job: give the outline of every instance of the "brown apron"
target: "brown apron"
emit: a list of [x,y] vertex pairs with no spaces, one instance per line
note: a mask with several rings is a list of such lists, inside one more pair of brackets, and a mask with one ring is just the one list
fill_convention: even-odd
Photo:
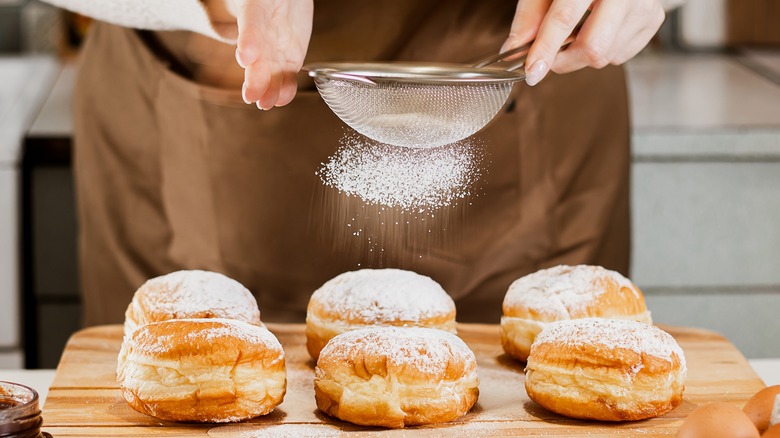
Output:
[[[224,85],[238,78],[229,60],[235,49],[188,33],[144,33],[100,23],[94,26],[84,48],[75,100],[75,162],[80,228],[80,269],[86,325],[120,322],[135,289],[148,278],[179,269],[206,269],[221,272],[242,282],[257,296],[264,321],[303,321],[310,292],[338,273],[363,267],[402,266],[433,277],[457,300],[459,321],[497,322],[506,288],[514,279],[540,268],[563,263],[598,264],[627,273],[629,248],[628,186],[629,164],[627,98],[623,70],[615,67],[550,77],[534,88],[517,84],[511,103],[479,136],[487,153],[478,196],[443,214],[450,227],[439,240],[418,239],[408,235],[431,227],[405,228],[403,238],[377,243],[391,256],[381,259],[345,247],[366,249],[359,237],[332,238],[343,216],[331,210],[366,211],[359,200],[325,191],[315,172],[337,148],[345,129],[302,74],[298,97],[286,107],[263,112],[240,101],[240,83]],[[467,62],[498,49],[506,35],[515,4],[505,1],[321,1],[316,2],[314,30],[307,62],[330,60],[417,60]],[[204,58],[221,62],[198,66],[192,48]]]

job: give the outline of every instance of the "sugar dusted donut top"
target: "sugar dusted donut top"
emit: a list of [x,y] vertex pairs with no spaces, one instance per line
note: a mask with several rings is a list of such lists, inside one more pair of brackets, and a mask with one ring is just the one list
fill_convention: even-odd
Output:
[[442,330],[418,327],[389,327],[385,326],[354,330],[336,336],[324,347],[320,354],[318,367],[322,361],[334,364],[350,364],[357,369],[363,369],[372,374],[394,374],[398,376],[418,377],[424,379],[456,379],[462,376],[476,371],[476,359],[474,354],[458,336]]
[[172,319],[195,318],[230,318],[256,325],[260,325],[260,312],[252,293],[237,281],[219,273],[197,270],[184,270],[175,272],[148,280],[136,293],[126,313],[126,334],[130,333],[138,326],[151,322]]
[[[560,265],[555,267],[544,269],[520,278],[510,285],[503,303],[504,315],[511,315],[514,309],[524,308],[528,313],[539,316],[545,320],[557,320],[591,316],[609,316],[597,313],[599,300],[603,298],[612,301],[622,301],[627,311],[637,314],[647,311],[642,294],[632,282],[619,273],[599,266],[580,265],[574,266]],[[608,298],[604,296],[608,290],[620,292]]]
[[365,323],[377,323],[399,321],[413,322],[452,314],[454,319],[455,307],[454,302],[438,283],[430,278],[410,271],[395,269],[366,269],[340,274],[327,282],[312,294],[309,307],[310,313],[315,303],[320,317],[361,321]]
[[537,336],[534,345],[539,345],[547,343],[560,344],[571,347],[584,346],[607,350],[626,349],[641,355],[645,354],[659,358],[669,362],[673,361],[673,355],[677,356],[684,371],[686,367],[683,351],[672,336],[666,332],[652,325],[636,321],[595,318],[581,318],[583,319],[564,320],[551,323]]
[[228,343],[240,346],[247,356],[257,354],[256,349],[282,352],[282,348],[276,337],[265,328],[232,319],[212,318],[204,319],[180,319],[157,322],[145,325],[133,333],[131,341],[136,352],[145,355],[168,359],[175,359],[191,355],[200,355],[208,351],[214,351],[226,348]]

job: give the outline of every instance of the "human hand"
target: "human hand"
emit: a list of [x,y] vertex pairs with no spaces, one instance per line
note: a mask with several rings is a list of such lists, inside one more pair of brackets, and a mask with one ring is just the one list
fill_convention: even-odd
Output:
[[[619,65],[634,57],[650,40],[663,22],[665,15],[663,7],[658,0],[519,0],[509,36],[501,50],[506,51],[535,39],[528,54],[525,66],[526,80],[529,85],[535,85],[543,79],[550,70],[559,73],[567,73],[587,67],[602,68],[610,64]],[[591,11],[578,33],[573,43],[562,52],[560,48],[589,9]]]
[[238,29],[236,60],[244,70],[244,82],[242,90],[242,97],[247,104],[255,102],[258,108],[265,110],[286,105],[291,102],[297,91],[297,75],[303,64],[311,35],[313,14],[313,0],[227,0],[227,9],[237,19]]

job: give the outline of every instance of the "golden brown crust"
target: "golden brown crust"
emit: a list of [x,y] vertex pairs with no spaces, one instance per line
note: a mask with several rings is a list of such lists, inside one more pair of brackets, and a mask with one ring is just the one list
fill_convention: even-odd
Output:
[[382,326],[411,327],[430,327],[455,333],[456,308],[453,301],[439,285],[431,279],[413,272],[394,269],[365,270],[346,272],[325,283],[322,287],[313,293],[308,305],[306,323],[307,349],[312,358],[317,359],[322,348],[335,336],[348,331],[377,325]]
[[[634,324],[625,326],[625,333],[647,330],[647,334],[639,334],[639,347],[648,346],[647,350],[621,347],[615,338],[622,335],[618,330],[609,330],[603,333],[589,333],[587,341],[583,342],[567,337],[558,338],[545,336],[546,330],[532,347],[526,370],[525,387],[530,398],[549,410],[568,417],[606,421],[632,421],[650,418],[665,414],[681,404],[684,387],[685,369],[684,358],[676,344],[657,348],[656,342],[674,342],[671,337],[662,338],[655,335],[661,330],[649,325],[627,321]],[[599,324],[615,321],[593,319],[580,321],[597,321],[592,330],[600,331]],[[556,322],[551,328],[576,321]],[[671,351],[668,357],[658,351]]]
[[478,379],[476,373],[476,360],[473,354],[457,336],[436,329],[377,327],[345,333],[335,337],[321,353],[315,372],[315,397],[318,407],[329,415],[355,424],[395,428],[451,421],[467,413],[478,399]]
[[578,419],[620,422],[625,421],[638,421],[663,415],[673,410],[682,403],[682,395],[673,394],[669,399],[664,400],[650,401],[633,405],[619,404],[610,399],[599,403],[585,402],[581,401],[581,396],[563,397],[550,395],[544,392],[534,390],[526,385],[527,391],[530,398],[552,412],[569,417]]
[[339,333],[330,334],[326,336],[320,336],[317,334],[326,330],[323,328],[312,327],[313,326],[307,323],[305,333],[307,340],[306,345],[307,351],[313,360],[318,361],[320,352],[330,340]]
[[117,374],[124,398],[133,409],[160,419],[171,421],[220,422],[240,421],[268,413],[283,400],[286,389],[286,370],[283,350],[277,339],[264,328],[229,319],[190,319],[162,321],[144,326],[125,339],[119,354]]
[[501,341],[506,353],[521,360],[525,361],[536,336],[548,323],[561,320],[595,317],[631,320],[652,323],[643,295],[635,285],[619,273],[596,266],[579,265],[575,266],[562,265],[533,273],[519,279],[511,285],[502,304],[503,316],[501,323]]

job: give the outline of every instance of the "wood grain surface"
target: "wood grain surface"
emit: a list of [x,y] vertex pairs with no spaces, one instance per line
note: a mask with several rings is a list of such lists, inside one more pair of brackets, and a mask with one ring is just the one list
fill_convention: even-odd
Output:
[[118,325],[88,328],[73,335],[67,344],[43,410],[44,430],[58,437],[82,436],[86,437],[189,436],[234,437],[304,437],[396,435],[401,436],[569,436],[574,435],[603,436],[673,436],[684,417],[699,404],[722,400],[740,407],[764,385],[739,351],[723,337],[712,332],[690,328],[662,327],[673,335],[685,351],[689,369],[683,404],[665,416],[643,421],[618,424],[572,420],[546,411],[528,398],[523,385],[523,364],[505,355],[500,345],[498,325],[459,324],[459,334],[475,353],[479,363],[480,399],[470,413],[455,422],[432,426],[395,430],[360,427],[327,417],[316,409],[313,388],[313,362],[306,353],[304,325],[268,324],[269,328],[279,339],[285,349],[288,373],[288,387],[284,402],[269,415],[239,424],[188,424],[164,422],[137,412],[127,406],[119,391],[115,378],[116,360],[122,338],[122,327]]

